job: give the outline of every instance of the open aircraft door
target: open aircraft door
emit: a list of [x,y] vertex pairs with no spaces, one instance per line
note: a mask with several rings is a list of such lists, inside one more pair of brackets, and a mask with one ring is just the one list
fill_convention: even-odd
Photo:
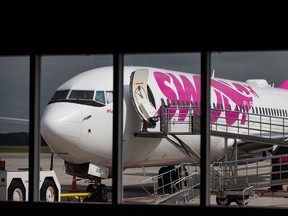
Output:
[[152,97],[154,101],[154,98],[151,91],[149,93],[149,88],[147,84],[148,80],[149,72],[147,69],[139,69],[137,70],[132,72],[131,76],[130,77],[130,93],[132,101],[133,104],[138,114],[142,121],[148,122],[147,126],[150,127],[155,127],[158,120],[158,116],[157,111],[155,107],[151,101],[150,101]]

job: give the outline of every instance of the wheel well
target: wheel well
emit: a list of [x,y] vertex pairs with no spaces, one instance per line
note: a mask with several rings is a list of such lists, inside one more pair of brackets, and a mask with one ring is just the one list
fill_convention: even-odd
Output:
[[15,184],[17,184],[21,185],[21,186],[23,190],[23,195],[24,195],[23,199],[24,199],[23,201],[27,200],[27,190],[21,178],[13,178],[10,183],[8,187],[7,194],[8,200],[12,200],[12,195],[14,189],[15,191]]
[[55,182],[53,177],[46,177],[42,183],[40,189],[41,190],[45,181],[48,180],[52,181],[53,183],[56,187],[57,192],[59,195],[60,192],[58,187],[57,186],[56,182]]
[[52,201],[60,201],[60,194],[61,192],[57,186],[56,182],[55,182],[53,177],[48,177],[50,176],[46,177],[45,178],[43,181],[39,191],[40,191],[40,200],[43,201],[47,201],[46,199],[46,197],[47,199],[46,194],[48,187],[52,186],[55,190],[54,193],[55,191],[55,200]]
[[13,178],[10,184],[9,185],[8,190],[10,190],[11,184],[16,181],[20,183],[23,187],[25,190],[26,191],[25,185],[24,184],[21,178]]

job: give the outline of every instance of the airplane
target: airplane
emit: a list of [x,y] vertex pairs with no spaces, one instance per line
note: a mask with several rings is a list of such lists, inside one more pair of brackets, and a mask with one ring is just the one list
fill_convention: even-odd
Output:
[[[177,132],[181,131],[183,126],[179,124],[174,137],[161,136],[161,107],[170,106],[179,107],[183,104],[183,109],[172,109],[168,116],[169,121],[181,123],[186,122],[189,117],[189,107],[200,107],[201,102],[200,91],[201,75],[152,67],[140,66],[124,66],[123,107],[123,169],[138,167],[160,167],[159,174],[166,172],[179,164],[192,162],[196,164],[200,162],[200,134],[193,134],[188,136]],[[41,135],[52,151],[64,160],[66,173],[77,177],[94,180],[96,183],[87,187],[87,191],[93,191],[99,201],[107,202],[107,186],[100,181],[112,177],[112,142],[113,134],[112,130],[113,118],[113,66],[107,66],[89,70],[78,74],[62,84],[55,92],[44,111],[41,120]],[[288,86],[286,81],[277,88],[268,84],[267,80],[259,79],[252,79],[242,82],[219,78],[211,76],[211,123],[217,123],[224,115],[226,119],[225,124],[232,126],[240,122],[232,118],[228,121],[226,116],[233,116],[240,120],[242,125],[247,124],[247,117],[249,113],[254,114],[288,118],[287,110]],[[225,160],[224,151],[231,152],[234,148],[237,141],[238,158],[257,156],[269,153],[275,148],[274,144],[266,144],[238,139],[226,139],[220,136],[211,136],[211,162]],[[193,111],[195,115],[200,115],[200,109]],[[139,135],[142,130],[144,136]]]

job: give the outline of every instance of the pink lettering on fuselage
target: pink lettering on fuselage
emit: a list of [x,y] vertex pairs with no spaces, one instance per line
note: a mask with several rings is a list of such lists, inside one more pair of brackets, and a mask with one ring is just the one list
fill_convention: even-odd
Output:
[[[212,123],[216,122],[220,116],[222,112],[224,112],[227,120],[227,124],[231,125],[237,120],[239,116],[239,112],[233,112],[237,111],[237,107],[243,107],[248,110],[250,110],[252,106],[253,102],[253,96],[259,97],[255,91],[249,86],[233,82],[231,84],[220,80],[211,79],[211,93],[215,95],[217,107],[211,111],[211,119]],[[155,79],[161,91],[165,97],[171,101],[176,101],[193,102],[193,104],[200,104],[200,100],[201,90],[200,86],[201,84],[201,79],[200,75],[185,76],[181,74],[176,77],[176,75],[169,73],[165,73],[156,71],[154,74]],[[188,114],[188,109],[181,109],[179,112],[178,121],[184,121],[184,120]],[[243,113],[241,119],[241,124],[244,124],[246,120],[246,115],[247,114]],[[169,119],[170,120],[173,118],[176,112],[176,109],[170,112]],[[200,109],[196,111],[193,114],[200,115]],[[160,113],[160,107],[157,112]],[[234,105],[234,109],[232,109],[232,105]]]

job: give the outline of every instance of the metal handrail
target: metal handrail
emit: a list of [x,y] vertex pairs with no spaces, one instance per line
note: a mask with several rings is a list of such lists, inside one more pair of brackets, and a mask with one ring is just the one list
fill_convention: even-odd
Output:
[[[288,118],[276,116],[256,114],[249,112],[237,111],[215,108],[211,108],[211,122],[210,127],[211,135],[216,136],[224,136],[233,138],[257,140],[259,142],[272,144],[274,142],[279,145],[287,145],[288,143],[286,139],[288,136]],[[162,105],[160,111],[160,131],[167,133],[173,133],[200,134],[200,125],[201,121],[200,108],[199,106],[168,106]]]

